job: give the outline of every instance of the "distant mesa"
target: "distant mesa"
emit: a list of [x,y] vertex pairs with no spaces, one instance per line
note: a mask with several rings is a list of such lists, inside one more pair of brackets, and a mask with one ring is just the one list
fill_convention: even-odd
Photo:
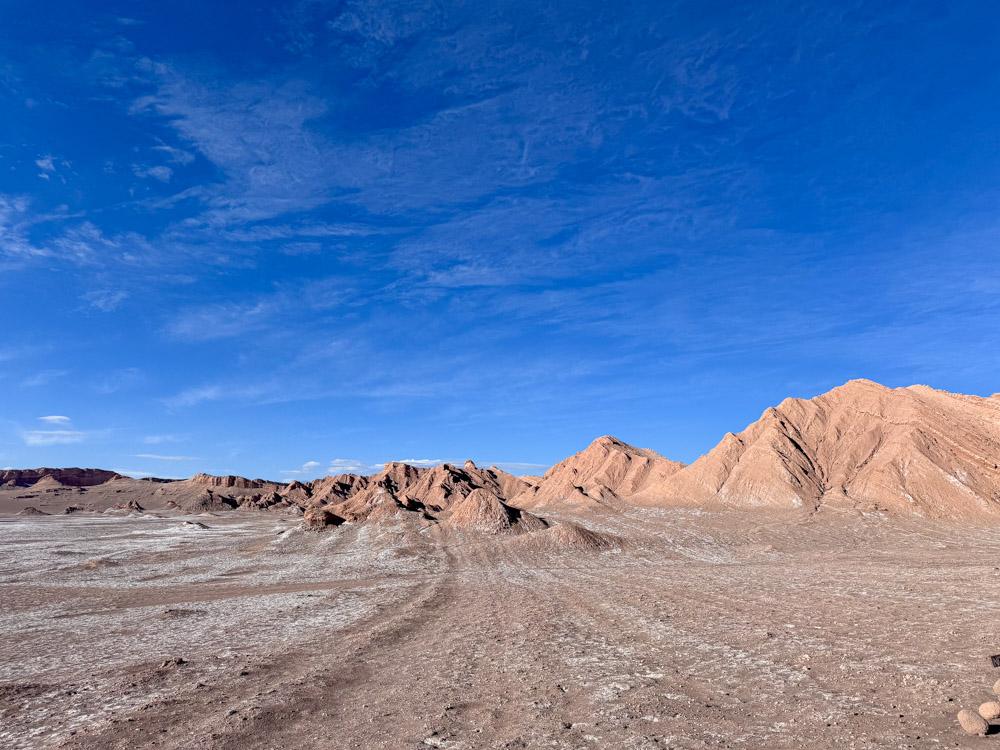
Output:
[[0,500],[11,492],[12,501],[44,496],[41,506],[59,512],[73,508],[60,499],[72,488],[88,500],[77,508],[166,508],[192,512],[221,512],[237,509],[303,514],[305,523],[316,528],[410,517],[445,528],[546,539],[546,544],[600,547],[600,540],[567,523],[552,524],[549,515],[614,512],[631,506],[753,510],[770,508],[806,513],[822,508],[859,513],[885,513],[957,520],[1000,516],[1000,399],[954,394],[922,386],[891,389],[868,380],[855,380],[812,399],[786,399],[739,433],[725,435],[717,446],[689,466],[609,436],[600,437],[583,450],[553,466],[543,475],[514,476],[495,467],[479,468],[471,461],[425,468],[389,461],[378,474],[329,476],[310,482],[271,482],[261,479],[200,474],[186,480],[136,480],[98,469],[41,469],[0,472]]
[[32,487],[43,481],[47,486],[89,487],[103,484],[116,479],[126,479],[114,472],[97,469],[65,468],[66,469],[40,468],[31,470],[6,470],[0,471],[0,486],[6,485],[13,487]]
[[215,476],[203,473],[199,473],[188,480],[182,480],[193,484],[232,489],[276,489],[282,486],[278,483],[270,482],[260,479],[247,479],[242,477],[230,475],[224,476]]

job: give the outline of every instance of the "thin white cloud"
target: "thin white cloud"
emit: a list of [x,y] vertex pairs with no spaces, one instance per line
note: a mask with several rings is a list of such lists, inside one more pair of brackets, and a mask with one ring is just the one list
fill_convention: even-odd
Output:
[[201,387],[189,388],[172,397],[165,399],[166,405],[170,407],[184,407],[193,406],[205,402],[217,400],[224,397],[225,393],[224,389],[219,386],[203,386]]
[[[403,463],[417,467],[428,467],[437,466],[446,462],[441,459],[398,459],[390,462],[394,463]],[[378,466],[385,466],[382,464]]]
[[78,443],[84,440],[86,433],[80,431],[62,430],[53,430],[49,431],[26,431],[21,434],[25,445],[32,447],[41,447],[54,445]]
[[43,386],[51,382],[68,374],[68,372],[64,370],[47,369],[36,374],[22,381],[22,385],[26,387],[36,387]]
[[154,147],[155,150],[164,152],[169,158],[173,162],[184,165],[188,164],[194,160],[194,155],[189,152],[182,149],[163,144],[159,146]]
[[36,165],[45,172],[55,172],[55,167],[52,155],[47,155],[35,160]]
[[149,167],[136,164],[132,164],[132,171],[137,177],[144,178],[150,177],[165,183],[169,182],[173,174],[173,170],[166,166],[160,165]]
[[39,417],[38,420],[50,424],[67,424],[72,421],[69,417],[60,415],[52,415],[48,416]]
[[104,312],[109,312],[113,311],[126,299],[130,296],[129,292],[122,290],[110,290],[96,290],[84,294],[80,297],[91,306]]
[[152,454],[142,453],[144,454],[136,454],[132,457],[157,460],[174,461],[184,461],[201,460],[200,458],[188,456],[176,456]]
[[158,445],[163,443],[176,442],[180,442],[180,438],[178,436],[170,434],[164,434],[162,435],[152,435],[146,436],[143,440],[144,443],[151,445]]
[[352,459],[332,459],[327,470],[329,474],[334,475],[350,473],[361,474],[368,474],[380,469],[381,465],[369,465],[361,461]]
[[291,476],[298,476],[315,474],[317,469],[322,465],[320,462],[312,461],[307,461],[299,469],[293,470],[284,470],[280,471],[281,474]]
[[134,386],[142,382],[146,377],[140,368],[130,367],[112,371],[98,378],[94,383],[94,387],[97,392],[107,395],[121,391]]

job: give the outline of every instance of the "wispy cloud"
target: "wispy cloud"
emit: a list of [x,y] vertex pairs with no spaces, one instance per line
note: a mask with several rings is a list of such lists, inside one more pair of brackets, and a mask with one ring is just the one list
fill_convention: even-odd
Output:
[[200,387],[195,387],[184,390],[174,396],[165,399],[164,403],[169,407],[188,407],[197,405],[204,402],[214,401],[225,397],[227,393],[223,387],[219,386],[202,386]]
[[185,165],[190,164],[195,158],[193,154],[183,149],[164,144],[154,147],[154,150],[162,152],[173,162],[178,164]]
[[382,465],[369,465],[361,461],[353,459],[334,459],[330,461],[327,471],[331,475],[335,475],[351,473],[360,474],[368,474],[380,469]]
[[188,307],[177,312],[166,324],[164,331],[170,337],[187,343],[239,337],[250,333],[280,330],[321,322],[320,315],[353,303],[361,294],[351,277],[327,277],[284,284],[274,291],[244,301]]
[[150,166],[146,165],[132,164],[132,171],[137,177],[144,178],[152,178],[165,183],[170,182],[173,172],[171,168],[164,165],[160,165]]
[[40,387],[48,384],[67,375],[68,371],[64,370],[50,369],[46,369],[27,378],[22,381],[22,386],[27,387]]
[[121,289],[110,289],[106,290],[96,290],[88,292],[80,297],[91,306],[103,312],[111,312],[117,309],[123,301],[129,298],[130,294],[128,291]]
[[63,444],[69,444],[82,442],[86,438],[86,433],[80,431],[62,430],[52,430],[48,431],[26,431],[22,433],[22,437],[25,444],[30,447],[42,447]]
[[162,455],[142,453],[143,454],[135,454],[133,457],[148,459],[168,461],[187,461],[202,460],[196,457],[186,456],[176,456]]
[[165,443],[171,443],[180,442],[181,440],[180,436],[169,434],[162,435],[150,435],[143,438],[143,442],[149,445],[157,445]]
[[307,461],[299,469],[291,470],[284,470],[280,471],[281,474],[289,476],[300,476],[313,475],[317,473],[316,470],[323,465],[319,462],[313,461]]
[[[386,463],[394,462],[395,463],[403,463],[417,467],[430,467],[437,466],[446,462],[441,459],[419,459],[409,458],[407,459],[395,459],[392,461]],[[384,464],[379,464],[379,466],[384,466]]]
[[138,367],[126,367],[99,375],[95,380],[93,388],[99,393],[107,395],[124,391],[134,387],[145,381],[147,375]]

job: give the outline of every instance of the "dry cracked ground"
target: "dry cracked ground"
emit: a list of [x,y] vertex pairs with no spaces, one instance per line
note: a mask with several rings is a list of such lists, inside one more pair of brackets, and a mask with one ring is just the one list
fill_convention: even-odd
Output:
[[625,539],[618,550],[536,548],[524,542],[426,528],[406,521],[305,532],[298,521],[260,514],[109,518],[102,515],[0,519],[0,746],[7,748],[671,748],[873,748],[986,747],[1000,738],[963,736],[954,715],[990,698],[994,679],[988,656],[999,651],[1000,530],[866,516],[804,516],[636,510],[584,518],[584,525]]

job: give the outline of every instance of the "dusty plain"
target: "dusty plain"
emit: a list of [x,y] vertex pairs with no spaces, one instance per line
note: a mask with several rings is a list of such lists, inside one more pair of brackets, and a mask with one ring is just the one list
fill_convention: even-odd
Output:
[[616,539],[612,546],[531,544],[531,535],[504,537],[423,524],[409,517],[308,531],[299,517],[256,511],[0,516],[0,746],[6,748],[546,748],[875,748],[1000,747],[1000,737],[966,737],[956,723],[956,713],[991,699],[995,674],[987,657],[1000,651],[1000,527],[822,509],[814,512],[626,508],[573,516],[573,521]]

